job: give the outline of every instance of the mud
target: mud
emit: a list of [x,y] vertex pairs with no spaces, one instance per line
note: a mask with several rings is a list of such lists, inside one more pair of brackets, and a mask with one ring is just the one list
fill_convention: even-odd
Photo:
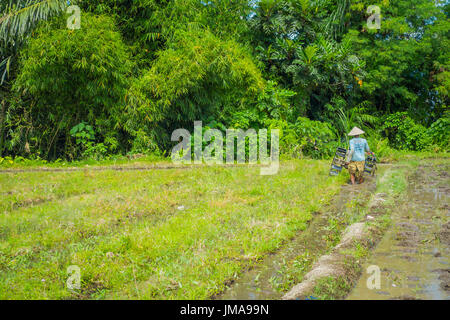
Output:
[[435,270],[439,275],[438,279],[441,281],[440,288],[441,286],[441,289],[447,292],[449,292],[450,290],[450,269],[441,269],[439,270]]
[[450,246],[450,222],[444,224],[439,234],[439,238],[441,242],[449,246]]
[[339,250],[341,249],[350,248],[355,240],[358,241],[368,236],[367,235],[364,229],[364,223],[359,223],[350,226],[346,231],[340,244],[335,248],[331,254],[322,256],[314,266],[310,272],[305,276],[303,281],[295,286],[281,298],[284,300],[296,300],[305,299],[312,292],[318,281],[323,278],[330,277],[336,279],[341,278],[346,279],[343,281],[348,281],[349,275],[352,271],[352,268],[349,268],[345,265],[349,262],[348,258]]
[[436,167],[430,166],[422,166],[413,174],[409,178],[406,197],[398,200],[396,208],[392,213],[392,226],[387,232],[363,268],[364,272],[369,266],[377,266],[381,269],[380,288],[368,289],[368,280],[373,274],[364,273],[347,299],[358,300],[383,300],[387,299],[398,300],[423,299],[428,300],[450,300],[450,245],[449,241],[450,231],[449,190],[448,186],[450,181],[448,173],[449,165]]

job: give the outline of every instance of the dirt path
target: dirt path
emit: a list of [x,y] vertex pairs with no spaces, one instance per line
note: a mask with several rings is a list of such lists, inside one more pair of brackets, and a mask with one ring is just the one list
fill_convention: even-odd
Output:
[[[415,173],[409,177],[406,197],[399,200],[395,209],[392,213],[392,225],[374,251],[363,268],[363,273],[356,286],[347,298],[356,300],[363,299],[373,300],[394,299],[423,299],[446,300],[450,299],[450,214],[449,205],[450,185],[449,164],[437,166],[420,166]],[[381,272],[380,284],[378,288],[369,289],[367,283],[374,285],[373,271],[369,274],[365,272],[369,266],[377,266]]]
[[[111,165],[105,166],[91,166],[77,167],[59,168],[43,167],[20,169],[0,169],[0,173],[20,173],[43,172],[72,172],[95,171],[138,171],[161,170],[181,169],[183,170],[203,168],[209,166],[205,164],[196,165],[192,164],[185,165],[181,164],[171,164],[169,165],[158,165],[140,166],[134,165],[112,166]],[[265,166],[259,164],[224,164],[220,167],[229,168],[237,168],[248,167],[261,168]]]

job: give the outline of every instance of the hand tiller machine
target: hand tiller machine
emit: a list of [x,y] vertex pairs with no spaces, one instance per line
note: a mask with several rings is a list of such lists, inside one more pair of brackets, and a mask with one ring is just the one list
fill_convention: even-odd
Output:
[[329,174],[332,176],[337,176],[342,170],[342,168],[346,166],[346,160],[347,150],[343,148],[339,147],[338,147],[331,165],[330,172]]

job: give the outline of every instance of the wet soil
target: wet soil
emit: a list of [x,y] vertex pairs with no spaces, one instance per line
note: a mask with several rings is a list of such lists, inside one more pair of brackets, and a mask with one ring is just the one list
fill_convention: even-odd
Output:
[[[355,214],[358,214],[358,208],[366,205],[376,188],[376,179],[369,176],[364,184],[355,186],[347,185],[343,186],[341,192],[335,198],[330,205],[326,206],[321,212],[316,212],[314,217],[305,231],[299,231],[298,235],[286,243],[286,245],[278,251],[269,255],[260,263],[254,268],[243,273],[237,280],[233,281],[227,290],[221,295],[212,298],[214,299],[225,300],[252,300],[279,299],[283,296],[284,292],[277,287],[276,283],[285,281],[283,273],[286,262],[294,260],[301,260],[301,255],[306,253],[310,264],[311,264],[334,247],[329,241],[337,230],[330,230],[329,222],[331,217],[334,219],[348,219],[348,216],[344,217],[343,213],[350,207],[356,207]],[[340,226],[343,230],[348,222],[340,221],[345,225]],[[300,280],[296,279],[291,285],[293,285]],[[335,243],[340,239],[336,238]],[[309,270],[305,269],[304,274]]]
[[[450,218],[449,202],[450,188],[449,164],[439,166],[421,166],[409,178],[406,198],[399,199],[392,213],[392,226],[387,232],[363,268],[363,274],[356,286],[347,298],[354,300],[383,300],[387,299],[402,300],[416,299],[437,300],[450,300]],[[380,287],[369,289],[367,284],[373,274],[368,274],[364,271],[373,264],[381,269]]]

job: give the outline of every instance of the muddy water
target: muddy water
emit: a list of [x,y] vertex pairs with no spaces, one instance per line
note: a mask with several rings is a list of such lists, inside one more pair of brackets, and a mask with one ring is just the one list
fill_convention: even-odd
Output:
[[[446,300],[450,299],[450,278],[449,221],[450,213],[449,206],[450,182],[447,165],[438,167],[421,167],[410,177],[407,198],[399,203],[392,213],[392,226],[387,232],[363,268],[363,274],[355,288],[347,298],[354,300],[367,299],[371,300],[394,299],[421,299]],[[367,274],[367,268],[372,265],[378,266],[380,271],[380,287],[374,287],[374,272]],[[372,288],[368,289],[367,281]]]
[[221,300],[258,300],[281,299],[283,294],[272,284],[281,281],[283,269],[283,265],[288,261],[295,259],[303,253],[308,252],[308,259],[313,259],[319,257],[327,251],[327,243],[322,237],[326,232],[330,216],[337,216],[348,208],[352,202],[362,203],[367,201],[376,188],[375,178],[368,178],[365,184],[354,186],[345,185],[330,206],[325,207],[322,213],[318,212],[313,219],[306,230],[302,232],[292,239],[281,249],[277,252],[268,256],[254,268],[246,272],[237,279],[221,296],[213,298]]

